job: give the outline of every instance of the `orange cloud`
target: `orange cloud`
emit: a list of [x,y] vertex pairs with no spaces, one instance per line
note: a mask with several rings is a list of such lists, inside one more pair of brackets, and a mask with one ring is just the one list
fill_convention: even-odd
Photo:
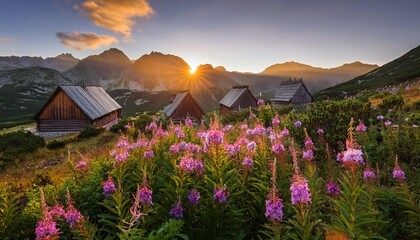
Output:
[[124,35],[128,40],[132,33],[132,28],[136,23],[134,19],[138,17],[146,18],[152,15],[154,11],[147,1],[148,0],[86,0],[82,3],[74,6],[76,9],[87,15],[88,18],[96,25],[107,29]]
[[12,42],[17,41],[15,38],[7,37],[0,37],[0,43],[3,42]]
[[61,43],[70,48],[73,48],[77,50],[92,49],[96,49],[102,46],[107,46],[113,43],[117,43],[118,41],[114,36],[106,35],[101,35],[94,33],[83,33],[75,32],[67,33],[59,32],[55,34],[59,39]]

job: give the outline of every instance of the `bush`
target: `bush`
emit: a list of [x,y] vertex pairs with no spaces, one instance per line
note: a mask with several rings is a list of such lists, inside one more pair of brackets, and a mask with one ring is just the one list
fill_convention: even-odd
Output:
[[102,128],[96,128],[92,126],[87,126],[77,135],[77,139],[80,140],[87,139],[98,135],[104,131],[104,129]]
[[46,144],[44,139],[41,137],[33,135],[31,132],[27,131],[20,130],[20,131],[4,134],[0,136],[0,166],[12,161],[17,158],[27,153],[33,152],[40,148],[45,147]]
[[54,140],[50,142],[46,145],[47,148],[51,150],[64,148],[66,144],[66,143],[67,142],[63,141]]

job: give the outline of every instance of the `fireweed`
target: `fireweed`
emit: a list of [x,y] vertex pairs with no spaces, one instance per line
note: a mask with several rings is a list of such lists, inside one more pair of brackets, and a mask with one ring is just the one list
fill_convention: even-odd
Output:
[[113,194],[116,190],[116,188],[112,177],[110,176],[109,176],[107,181],[103,182],[102,181],[103,190],[105,197],[108,197]]
[[218,186],[214,186],[214,191],[213,200],[220,203],[221,204],[227,201],[228,196],[229,198],[230,193],[225,185],[223,187],[219,188]]

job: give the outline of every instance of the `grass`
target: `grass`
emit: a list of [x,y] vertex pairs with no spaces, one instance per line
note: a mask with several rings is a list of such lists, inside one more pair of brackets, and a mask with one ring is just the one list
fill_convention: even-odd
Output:
[[21,130],[27,130],[36,127],[36,123],[32,122],[30,123],[24,124],[13,127],[5,128],[0,130],[0,135],[12,132],[15,132]]
[[[75,164],[82,159],[82,155],[89,164],[89,159],[90,160],[102,155],[109,156],[109,151],[115,143],[118,137],[118,135],[111,132],[105,132],[97,136],[83,141],[74,141],[67,144],[63,149],[51,150],[44,148],[40,149],[32,154],[28,154],[19,159],[18,158],[14,164],[7,165],[5,169],[0,170],[0,183],[8,184],[13,182],[25,188],[30,186],[40,176],[46,176],[51,180],[53,184],[61,183],[62,177],[72,171],[70,161]],[[77,136],[75,134],[57,138],[55,140],[71,140]],[[53,165],[46,164],[48,160],[57,160],[57,164]]]

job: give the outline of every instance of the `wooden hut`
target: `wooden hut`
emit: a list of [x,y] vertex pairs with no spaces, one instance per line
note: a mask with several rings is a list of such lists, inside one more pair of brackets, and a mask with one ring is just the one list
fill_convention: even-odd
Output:
[[219,101],[220,107],[220,112],[221,114],[225,114],[232,111],[236,111],[242,108],[255,107],[257,106],[257,100],[254,96],[249,89],[247,85],[243,86],[234,86],[220,102]]
[[314,101],[314,99],[307,89],[302,80],[289,80],[281,83],[279,87],[276,91],[273,98],[270,99],[272,106],[282,106],[291,104],[295,104],[306,105]]
[[81,87],[79,86],[58,86],[44,106],[41,109],[35,116],[38,131],[43,132],[55,132],[78,131],[89,125],[92,125],[96,127],[107,127],[117,122],[121,116],[121,106],[106,93],[103,88],[94,86]]
[[187,118],[187,117],[196,122],[200,120],[204,114],[203,110],[199,106],[188,91],[184,91],[175,95],[171,103],[163,109],[166,115],[171,118],[174,123],[178,123]]

